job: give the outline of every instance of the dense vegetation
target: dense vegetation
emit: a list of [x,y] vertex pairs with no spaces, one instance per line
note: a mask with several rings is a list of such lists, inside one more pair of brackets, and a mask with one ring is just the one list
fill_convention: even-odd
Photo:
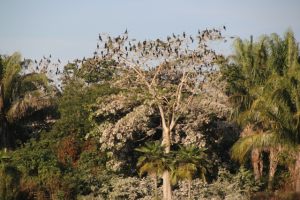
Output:
[[[39,62],[24,59],[18,54],[0,56],[0,200],[27,199],[163,199],[234,199],[267,198],[273,196],[280,198],[297,198],[297,192],[300,192],[300,163],[299,138],[300,122],[300,69],[299,48],[292,32],[288,31],[283,38],[275,34],[263,36],[257,41],[236,39],[234,45],[235,53],[227,57],[218,54],[208,46],[212,43],[226,40],[219,29],[199,31],[196,36],[184,34],[169,36],[165,39],[138,41],[128,38],[127,32],[117,37],[101,34],[93,57],[74,60],[63,67],[63,72],[59,72],[58,65],[49,59]],[[47,69],[55,72],[55,78],[48,76]],[[280,196],[273,191],[285,191],[285,195]]]

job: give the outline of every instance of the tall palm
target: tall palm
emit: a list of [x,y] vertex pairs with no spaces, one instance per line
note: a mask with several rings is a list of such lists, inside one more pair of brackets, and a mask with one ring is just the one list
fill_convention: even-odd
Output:
[[18,121],[25,118],[29,116],[35,112],[43,109],[52,105],[52,101],[54,94],[54,90],[52,86],[50,86],[47,77],[43,74],[32,73],[30,74],[21,74],[21,57],[17,52],[10,56],[1,57],[0,62],[0,133],[1,140],[0,144],[0,148],[5,148],[13,146],[13,129]]
[[164,171],[167,167],[167,159],[165,156],[164,149],[159,141],[154,141],[156,142],[149,142],[145,144],[145,146],[138,148],[134,149],[137,151],[143,153],[143,155],[139,157],[137,165],[139,167],[139,171],[140,175],[145,174],[143,173],[148,173],[153,179],[155,187],[155,198],[158,199],[158,195],[157,186],[158,186],[157,181],[158,176],[162,175]]
[[[252,121],[247,117],[253,103],[258,97],[257,91],[261,91],[261,89],[265,84],[267,78],[272,71],[267,63],[267,38],[263,37],[259,42],[253,43],[252,36],[250,41],[243,41],[240,39],[235,40],[235,51],[234,55],[230,56],[228,61],[221,69],[223,77],[227,79],[227,92],[233,105],[232,119],[240,124],[244,129],[241,135],[243,137],[254,134],[253,128],[258,129],[262,128],[257,124],[254,125],[255,121]],[[261,149],[257,148],[253,148],[251,151],[251,158],[256,180],[260,179],[262,172],[263,164],[262,166]]]
[[175,155],[175,159],[172,166],[172,181],[173,183],[177,182],[178,179],[186,179],[188,182],[188,199],[191,199],[191,186],[192,180],[197,171],[198,172],[199,172],[200,177],[205,181],[205,177],[207,164],[207,160],[205,152],[204,153],[205,149],[196,147],[197,146],[190,145],[188,146],[179,146],[179,150],[175,152],[173,152]]
[[267,149],[270,151],[269,157],[270,161],[269,176],[269,185],[271,188],[278,161],[278,152],[289,149],[298,145],[300,141],[299,140],[300,121],[299,117],[300,105],[300,66],[298,62],[298,56],[299,49],[292,33],[293,32],[287,32],[283,41],[278,35],[274,34],[268,39],[268,55],[267,64],[272,67],[271,72],[267,78],[264,86],[256,87],[253,91],[257,98],[253,101],[249,109],[240,116],[244,121],[248,121],[255,125],[260,125],[261,129],[257,129],[253,132],[257,133],[240,139],[232,148],[232,153],[233,157],[239,160],[243,160],[247,154],[247,153],[256,148]]

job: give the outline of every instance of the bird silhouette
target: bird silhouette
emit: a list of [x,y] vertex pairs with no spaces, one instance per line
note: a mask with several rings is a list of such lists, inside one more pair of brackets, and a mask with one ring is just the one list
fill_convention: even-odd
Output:
[[99,35],[99,40],[102,41],[102,38],[100,34]]
[[193,44],[194,40],[191,35],[190,38]]
[[223,29],[226,30],[226,26],[224,24]]

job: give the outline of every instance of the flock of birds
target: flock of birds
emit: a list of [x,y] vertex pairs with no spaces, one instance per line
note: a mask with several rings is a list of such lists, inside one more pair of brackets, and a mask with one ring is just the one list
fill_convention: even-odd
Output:
[[[221,35],[221,29],[212,29],[210,30],[206,29],[202,31],[198,30],[198,34],[195,36],[189,35],[185,32],[175,35],[174,33],[169,36],[167,36],[165,40],[161,39],[138,41],[134,39],[129,39],[127,28],[124,33],[116,37],[112,37],[107,34],[99,34],[96,48],[93,54],[92,58],[86,59],[87,58],[73,60],[72,62],[68,61],[68,64],[72,63],[79,68],[88,60],[92,59],[97,61],[105,59],[113,59],[119,63],[126,66],[133,65],[139,65],[145,68],[153,69],[160,63],[175,59],[183,61],[188,55],[191,61],[195,58],[202,60],[201,68],[210,64],[210,60],[205,64],[205,55],[217,55],[214,51],[208,48],[207,42],[211,40],[223,40],[223,42],[228,41]],[[52,78],[61,76],[63,71],[62,61],[58,59],[54,62],[51,53],[48,57],[44,56],[39,60],[34,60],[24,59],[23,65],[25,70],[45,73]],[[226,31],[226,25],[221,28]],[[174,65],[174,69],[178,66]]]

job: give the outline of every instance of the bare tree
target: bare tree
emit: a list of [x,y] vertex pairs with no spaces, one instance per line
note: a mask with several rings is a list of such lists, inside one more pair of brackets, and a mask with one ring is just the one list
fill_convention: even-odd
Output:
[[[189,35],[184,32],[179,35],[172,34],[165,39],[148,40],[140,41],[128,38],[128,32],[116,37],[112,37],[107,34],[100,34],[97,49],[94,53],[94,59],[100,59],[114,60],[118,63],[116,67],[121,69],[121,76],[129,75],[134,84],[131,86],[138,86],[142,88],[145,96],[150,99],[157,108],[161,119],[162,135],[162,142],[161,144],[164,148],[165,153],[169,153],[172,145],[172,135],[175,127],[180,117],[184,114],[191,104],[195,96],[201,94],[202,90],[202,86],[210,76],[216,69],[215,62],[218,56],[215,52],[209,48],[210,43],[217,40],[222,40],[221,30],[216,29],[199,31],[196,36]],[[163,173],[163,200],[172,200],[170,176],[170,171],[166,170]]]

